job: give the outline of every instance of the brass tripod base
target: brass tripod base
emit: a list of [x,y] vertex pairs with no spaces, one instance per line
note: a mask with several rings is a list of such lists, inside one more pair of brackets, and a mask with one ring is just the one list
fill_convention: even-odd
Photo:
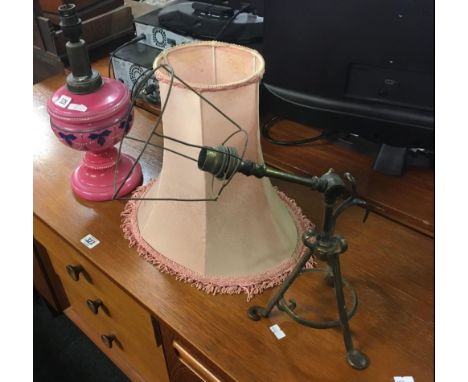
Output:
[[347,360],[350,365],[351,366],[356,369],[361,370],[367,368],[369,364],[369,361],[366,355],[358,350],[354,349],[348,352],[347,353]]
[[[346,356],[348,364],[355,369],[360,370],[367,368],[369,364],[369,360],[365,354],[354,348],[351,334],[349,326],[349,320],[355,315],[358,305],[358,299],[357,294],[352,285],[342,278],[339,259],[336,253],[331,255],[328,260],[330,268],[324,269],[303,269],[306,262],[310,257],[312,252],[301,258],[295,268],[287,278],[275,295],[269,302],[266,307],[252,306],[248,309],[247,313],[250,319],[257,321],[264,317],[268,317],[271,313],[273,308],[276,307],[287,314],[295,321],[305,326],[318,329],[326,329],[336,327],[341,327],[344,342],[346,350]],[[287,290],[299,274],[311,272],[327,272],[326,281],[328,286],[334,285],[339,316],[338,320],[319,322],[305,319],[295,313],[296,303],[294,299],[285,300],[284,295]],[[344,297],[343,288],[347,288],[350,291],[352,300],[351,308],[347,311]]]
[[263,307],[257,306],[252,306],[247,310],[248,317],[254,321],[259,321],[261,318],[266,317],[269,315]]

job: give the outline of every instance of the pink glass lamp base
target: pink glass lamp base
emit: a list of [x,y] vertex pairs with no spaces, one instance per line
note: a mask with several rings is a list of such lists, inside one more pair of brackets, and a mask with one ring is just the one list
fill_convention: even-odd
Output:
[[[86,152],[83,158],[83,163],[78,166],[72,175],[71,182],[74,193],[78,196],[83,199],[94,201],[101,201],[112,200],[114,192],[114,181],[115,165],[117,157],[117,150],[114,146],[103,151],[97,152]],[[128,194],[141,184],[142,180],[142,172],[140,164],[137,164],[123,185],[118,195],[119,197]],[[128,155],[122,154],[118,163],[116,189],[120,187],[136,160]]]

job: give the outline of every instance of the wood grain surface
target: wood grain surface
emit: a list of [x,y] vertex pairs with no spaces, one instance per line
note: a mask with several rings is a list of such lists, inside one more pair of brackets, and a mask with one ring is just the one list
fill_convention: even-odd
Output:
[[[58,141],[51,132],[45,104],[47,99],[63,82],[63,76],[57,76],[34,86],[34,214],[97,268],[114,281],[172,331],[174,335],[222,370],[227,379],[239,381],[393,381],[393,376],[412,375],[417,382],[432,381],[434,372],[434,244],[430,237],[377,214],[371,214],[367,222],[362,224],[362,209],[352,209],[345,212],[337,226],[337,232],[349,241],[349,250],[341,257],[344,276],[356,287],[360,300],[359,310],[351,322],[355,345],[369,356],[371,363],[365,371],[354,371],[345,361],[341,332],[335,329],[319,330],[303,327],[275,309],[270,318],[254,322],[247,317],[246,310],[252,304],[265,305],[277,288],[270,289],[247,303],[245,295],[208,295],[159,271],[140,257],[124,238],[120,227],[124,201],[114,201],[97,203],[80,200],[74,196],[70,187],[70,176],[83,154],[70,149]],[[296,298],[299,312],[310,317],[336,317],[334,301],[320,277],[307,275],[299,279],[287,294]],[[321,212],[321,196],[302,187],[275,181],[279,188],[295,199],[312,221],[318,222]],[[160,150],[152,148],[141,160],[145,183],[160,172],[162,154]],[[155,116],[143,110],[136,110],[133,136],[146,137],[154,123]],[[87,249],[79,240],[90,232],[102,242],[93,249]],[[326,169],[330,158],[320,151],[315,151],[314,160]],[[287,336],[278,341],[268,328],[278,323]],[[124,152],[134,155],[138,154],[140,145],[124,143]],[[354,158],[334,158],[348,169]],[[299,153],[291,151],[288,155],[296,157]],[[389,180],[391,188],[399,186]],[[422,194],[428,191],[421,187]]]
[[118,366],[123,373],[133,382],[146,382],[146,380],[136,371],[134,367],[129,364],[126,359],[119,354],[105,346],[101,340],[100,335],[95,329],[78,314],[76,312],[72,307],[65,309],[64,314],[92,341],[114,364]]
[[55,273],[45,250],[38,242],[34,240],[33,247],[33,283],[34,287],[47,302],[54,314],[62,312],[65,308],[69,306],[69,303],[64,292],[57,275]]
[[[320,175],[327,171],[330,167],[341,173],[351,172],[357,181],[359,194],[370,203],[374,212],[412,228],[430,236],[434,237],[434,170],[430,168],[407,167],[405,173],[399,177],[383,175],[372,170],[374,158],[370,155],[360,153],[327,140],[323,140],[305,145],[288,147],[275,145],[263,139],[262,144],[265,161],[270,165],[280,169],[304,175],[308,174]],[[272,129],[272,136],[277,139],[284,140],[296,140],[319,135],[321,130],[301,125],[290,121],[284,120],[277,123]]]
[[[47,244],[47,252],[55,270],[60,278],[73,310],[78,314],[102,335],[107,335],[111,334],[116,336],[115,344],[112,348],[114,352],[121,353],[121,357],[127,360],[148,381],[168,381],[165,360],[162,348],[157,346],[150,314],[139,304],[99,271],[87,260],[71,247],[41,221],[34,219],[34,234],[37,240]],[[66,271],[66,265],[81,265],[83,269],[78,281],[73,280]],[[98,308],[97,314],[92,313],[87,305],[87,299],[94,300],[100,299],[103,305]]]

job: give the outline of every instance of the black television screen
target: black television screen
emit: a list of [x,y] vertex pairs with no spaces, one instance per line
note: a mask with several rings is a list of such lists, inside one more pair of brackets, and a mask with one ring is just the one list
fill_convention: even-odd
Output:
[[372,140],[397,146],[434,148],[434,2],[425,0],[269,0],[264,2],[264,23],[263,52],[266,64],[261,108],[276,115],[321,128],[331,128],[354,133]]

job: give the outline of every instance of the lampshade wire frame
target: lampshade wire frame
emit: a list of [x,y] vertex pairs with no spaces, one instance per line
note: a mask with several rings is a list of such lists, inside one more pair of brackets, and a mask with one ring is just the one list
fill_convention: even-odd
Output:
[[[190,147],[202,149],[207,147],[188,142],[156,132],[160,125],[171,94],[174,81],[176,79],[203,100],[232,124],[234,125],[237,130],[230,134],[221,144],[224,145],[237,134],[244,134],[245,138],[243,148],[240,156],[232,154],[229,152],[220,151],[210,146],[210,150],[221,153],[226,156],[231,156],[242,161],[245,155],[248,143],[248,135],[247,131],[210,101],[186,82],[176,75],[171,65],[167,64],[161,64],[155,68],[147,70],[140,75],[132,86],[131,95],[132,102],[126,117],[124,126],[122,139],[120,140],[114,173],[114,178],[113,185],[114,189],[113,200],[137,200],[160,201],[191,201],[195,202],[204,201],[217,201],[225,187],[229,184],[236,173],[234,170],[229,177],[222,180],[221,186],[216,194],[213,193],[215,178],[213,174],[211,184],[212,198],[151,198],[129,197],[119,197],[118,194],[140,160],[148,146],[156,147],[168,151],[192,161],[198,162],[198,160],[182,153],[151,142],[151,138],[155,136],[173,141],[180,144]],[[126,132],[130,119],[131,114],[135,106],[137,98],[140,94],[144,86],[159,68],[167,71],[170,76],[167,96],[157,120],[151,132],[146,140],[139,139],[131,136],[126,136]],[[135,160],[119,187],[117,187],[118,164],[120,161],[124,138],[143,143],[143,148]]]

